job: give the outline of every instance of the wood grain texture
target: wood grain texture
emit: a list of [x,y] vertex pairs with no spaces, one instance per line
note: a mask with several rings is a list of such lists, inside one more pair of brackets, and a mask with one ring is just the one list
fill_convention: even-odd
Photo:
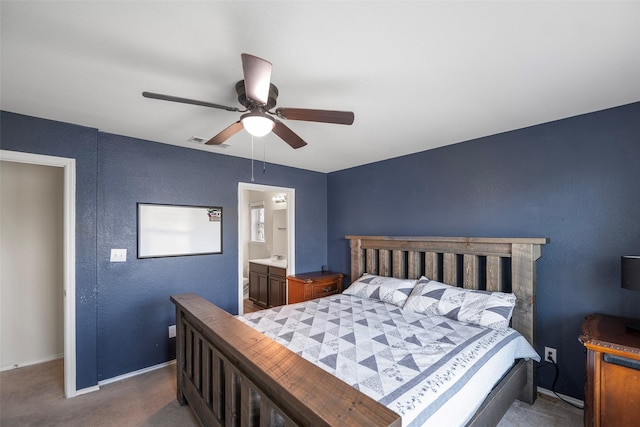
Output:
[[[512,282],[512,291],[517,297],[517,299],[512,318],[512,327],[517,330],[531,343],[535,343],[535,285],[534,287],[536,277],[535,272],[535,261],[540,257],[540,251],[538,246],[522,243],[514,243],[511,260]],[[535,401],[537,394],[535,385],[537,376],[536,371],[536,366],[532,360],[529,360],[527,368],[527,385],[520,396],[520,400],[530,403]]]
[[[393,274],[397,278],[396,269],[402,270],[405,276],[421,275],[454,286],[461,286],[468,289],[479,289],[491,291],[513,292],[518,297],[513,313],[511,326],[518,331],[533,345],[535,341],[535,301],[536,261],[541,255],[541,246],[549,242],[548,238],[493,238],[471,237],[431,237],[359,236],[351,235],[345,237],[351,241],[352,259],[363,257],[368,261],[369,253],[376,251],[385,254],[391,251],[394,255]],[[527,383],[518,399],[532,404],[536,398],[536,368],[532,360],[526,363]],[[420,272],[416,272],[415,253],[424,259],[424,269]],[[510,263],[511,275],[508,281],[504,281],[503,262]],[[387,267],[379,269],[378,274],[383,276],[390,275]],[[407,252],[407,268],[401,265],[405,256],[398,252]],[[384,259],[381,254],[380,259],[382,265]],[[479,272],[486,272],[483,278]],[[353,248],[360,248],[360,253]],[[462,277],[458,277],[461,270]]]
[[[365,271],[370,274],[378,274],[378,251],[372,249],[368,249],[365,253],[366,253],[366,267]],[[359,277],[361,276],[356,276]]]
[[456,254],[448,252],[443,254],[443,282],[453,286],[457,286],[458,282],[458,270],[457,272],[458,264],[458,260]]
[[[352,281],[360,277],[365,271],[367,265],[365,264],[366,260],[365,251],[362,251],[361,244],[360,240],[350,240],[351,262],[351,281]],[[372,258],[371,256],[368,258]]]
[[393,250],[392,253],[393,264],[392,262],[393,277],[400,278],[406,278],[408,269],[407,268],[407,264],[405,261],[405,256],[406,252],[398,250]]
[[586,355],[585,416],[584,420],[586,426],[606,426],[627,427],[636,426],[640,417],[640,370],[627,365],[616,363],[608,358],[610,355],[632,363],[640,360],[640,333],[626,328],[626,322],[638,322],[638,319],[634,319],[598,314],[593,314],[586,317],[582,326],[582,334],[579,338],[587,350]]
[[[170,297],[176,306],[178,374],[178,400],[182,403],[188,400],[204,425],[246,426],[253,425],[307,425],[400,426],[402,421],[397,414],[283,347],[212,304],[194,294],[183,294]],[[533,344],[535,320],[535,261],[541,256],[541,246],[549,241],[545,238],[499,238],[346,236],[350,241],[351,263],[351,283],[365,273],[406,278],[417,278],[421,275],[456,286],[495,291],[513,291],[519,297],[511,325]],[[535,368],[531,361],[521,363],[503,378],[474,418],[476,425],[496,424],[522,385],[527,384],[518,397],[527,402],[535,401]],[[503,263],[510,263],[511,277],[504,281]],[[211,367],[198,366],[204,363]]]
[[311,272],[287,276],[288,292],[288,303],[291,304],[331,295],[341,293],[343,289],[343,280],[344,276],[340,273],[328,272]]
[[487,256],[487,262],[486,266],[487,278],[486,290],[494,292],[499,291],[504,288],[503,285],[502,267],[501,258],[497,256]]
[[379,264],[378,275],[387,277],[392,275],[391,253],[390,250],[386,249],[379,249],[378,252],[378,260]]
[[479,266],[479,260],[478,256],[469,254],[463,254],[463,266],[464,270],[463,277],[463,287],[467,289],[480,289]]
[[[192,348],[178,349],[178,354],[184,354],[184,359],[178,360],[178,376],[183,378],[181,390],[196,412],[203,425],[253,425],[250,420],[260,411],[259,417],[290,419],[289,425],[326,426],[330,425],[379,426],[400,426],[400,417],[389,409],[283,347],[204,299],[194,294],[182,294],[170,297],[176,306],[176,315],[186,327],[187,340],[181,340],[181,344]],[[200,359],[193,354],[201,345],[193,344],[201,338],[207,342],[221,360],[224,380],[224,417],[215,416],[202,397],[201,384],[195,381],[193,363]],[[269,415],[262,414],[262,407],[255,402],[267,399],[274,404],[268,406]],[[215,378],[211,376],[209,381],[214,382]],[[248,385],[248,391],[241,392]]]
[[421,263],[421,253],[417,251],[409,251],[408,256],[407,277],[410,279],[419,279],[421,275],[421,269],[420,271]]
[[438,258],[438,254],[434,252],[427,252],[424,254],[425,264],[425,270],[424,275],[428,278],[432,280],[441,281],[442,279],[442,273],[440,267]]

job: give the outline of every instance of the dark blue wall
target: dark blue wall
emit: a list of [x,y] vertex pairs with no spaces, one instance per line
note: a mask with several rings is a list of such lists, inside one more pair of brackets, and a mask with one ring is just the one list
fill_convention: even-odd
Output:
[[76,387],[80,389],[95,385],[97,376],[96,300],[97,296],[96,251],[96,238],[97,146],[98,132],[94,129],[40,119],[0,111],[0,149],[71,158],[76,159],[76,334],[77,374]]
[[[333,173],[328,176],[328,246],[330,268],[349,273],[349,248],[344,236],[348,234],[477,236],[498,237],[549,237],[552,243],[544,246],[538,263],[537,318],[536,349],[542,354],[544,346],[557,347],[560,370],[557,392],[583,399],[584,373],[584,350],[578,340],[584,315],[595,312],[640,318],[640,292],[620,289],[620,255],[640,254],[640,102],[629,105],[549,123]],[[541,367],[539,371],[540,385],[550,390],[553,377],[553,367]]]
[[[640,294],[619,288],[619,256],[640,253],[640,103],[634,104],[436,149],[327,175],[269,164],[266,175],[257,174],[258,183],[296,188],[296,271],[315,271],[322,263],[337,271],[349,272],[349,252],[344,234],[508,236],[538,236],[551,238],[538,264],[538,293],[537,350],[547,346],[557,347],[561,370],[557,391],[582,399],[584,353],[577,340],[583,315],[594,312],[640,317]],[[10,113],[0,112],[0,148],[77,159],[76,285],[78,389],[89,387],[98,381],[166,361],[173,355],[166,328],[173,322],[173,308],[167,298],[173,292],[195,291],[235,313],[237,273],[237,182],[250,182],[250,161],[248,160],[101,133],[93,129]],[[139,201],[165,203],[223,206],[223,255],[136,260],[135,203]],[[110,248],[128,248],[128,263],[114,265],[108,262]],[[543,367],[539,370],[542,387],[551,388],[552,370]]]
[[[167,333],[167,326],[174,323],[174,309],[168,295],[181,292],[195,292],[233,313],[237,313],[238,201],[238,182],[251,182],[251,164],[249,160],[102,133],[95,130],[6,112],[1,112],[1,149],[77,158],[77,272],[76,287],[77,303],[77,388],[82,389],[103,380],[170,360],[175,351]],[[223,206],[223,254],[149,259],[136,259],[136,202]],[[326,174],[268,164],[266,174],[257,174],[255,183],[294,188],[296,193],[296,271],[316,270],[327,261],[327,243]],[[127,248],[127,263],[109,263],[110,248]]]

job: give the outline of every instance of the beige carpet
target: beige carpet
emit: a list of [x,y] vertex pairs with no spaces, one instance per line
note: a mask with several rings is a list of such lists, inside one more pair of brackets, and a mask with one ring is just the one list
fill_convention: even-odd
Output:
[[175,364],[131,378],[102,386],[100,390],[70,399],[64,399],[63,380],[63,360],[54,361],[0,373],[0,427],[23,426],[199,426],[197,420],[188,406],[181,407],[176,400]]
[[512,405],[498,425],[498,427],[581,427],[584,425],[583,420],[583,410],[574,407],[558,399],[549,397],[545,395],[538,394],[538,397],[533,406],[516,400]]
[[[0,376],[0,427],[25,426],[195,426],[199,425],[189,406],[180,407],[176,399],[175,364],[131,378],[102,386],[100,390],[70,399],[65,399],[63,391],[63,360],[2,372]],[[516,401],[500,423],[499,427],[555,426],[562,427],[582,426],[582,411],[558,400],[540,396],[533,406]]]

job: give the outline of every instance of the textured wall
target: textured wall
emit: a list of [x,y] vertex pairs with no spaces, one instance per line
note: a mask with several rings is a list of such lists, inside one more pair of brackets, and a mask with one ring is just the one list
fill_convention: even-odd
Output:
[[[330,269],[349,273],[349,253],[344,234],[532,236],[550,237],[538,265],[538,293],[537,350],[545,346],[557,347],[561,370],[557,391],[582,398],[584,352],[577,341],[583,316],[594,311],[640,317],[640,293],[619,288],[619,255],[640,254],[640,102],[630,105],[519,130],[326,175],[268,164],[266,175],[259,175],[257,183],[296,188],[296,272],[314,271],[328,262]],[[168,360],[171,350],[166,328],[173,318],[167,294],[176,291],[201,290],[209,298],[230,310],[235,310],[235,291],[222,283],[237,283],[237,181],[249,182],[250,161],[107,134],[89,128],[1,112],[0,145],[3,149],[75,158],[77,170],[76,281],[78,389],[94,385],[98,381]],[[137,260],[135,254],[135,202],[140,201],[207,205],[214,201],[224,207],[223,255]],[[109,248],[128,248],[129,263],[115,265],[108,262]],[[552,370],[540,368],[541,386],[551,388]]]
[[[584,356],[582,345],[578,342],[583,316],[593,312],[640,317],[640,292],[620,289],[620,255],[640,253],[640,102],[629,105],[549,123],[333,173],[328,178],[329,229],[328,238],[329,262],[332,269],[349,272],[349,249],[343,236],[347,234],[548,237],[552,242],[542,248],[543,257],[538,261],[537,330],[536,349],[542,354],[545,345],[557,348],[561,372],[557,387],[558,391],[579,398],[583,398]],[[540,367],[539,374],[541,385],[550,390],[553,379],[553,367]]]
[[[76,261],[77,389],[89,387],[102,380],[164,362],[172,358],[174,349],[166,327],[174,322],[174,309],[169,300],[170,294],[177,292],[197,292],[231,312],[237,311],[237,233],[238,182],[250,182],[250,160],[128,138],[99,132],[92,129],[2,111],[1,149],[76,158],[77,186]],[[219,205],[223,207],[223,254],[137,260],[136,255],[136,202],[202,205]],[[256,176],[256,183],[296,189],[296,271],[310,271],[327,262],[327,243],[326,174],[267,164],[267,173]],[[127,248],[127,263],[109,263],[110,248]]]
[[94,129],[4,112],[0,112],[0,149],[56,156],[76,159],[76,334],[77,372],[76,387],[81,389],[95,385],[97,376],[96,297],[96,240],[97,140],[98,132]]
[[[166,361],[175,357],[174,341],[168,339],[167,327],[175,322],[174,306],[169,302],[169,295],[182,292],[197,293],[232,313],[237,313],[238,253],[238,181],[250,181],[250,160],[182,148],[100,132],[98,150],[98,249],[97,258],[98,286],[98,378],[102,380]],[[222,236],[223,254],[143,259],[136,259],[136,202],[188,205],[204,205],[223,206]],[[303,272],[310,265],[320,265],[326,261],[326,175],[268,164],[267,172],[256,177],[257,183],[296,188],[296,269]],[[109,263],[110,248],[127,248],[129,260],[125,263]],[[323,213],[324,220],[319,222],[306,212],[309,208]]]

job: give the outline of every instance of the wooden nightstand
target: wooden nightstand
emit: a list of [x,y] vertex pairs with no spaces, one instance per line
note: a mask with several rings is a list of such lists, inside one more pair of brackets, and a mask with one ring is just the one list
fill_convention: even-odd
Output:
[[585,409],[584,421],[586,426],[637,426],[640,419],[640,332],[625,328],[625,323],[638,320],[597,314],[586,316],[582,328],[583,335],[579,339],[587,349],[586,362]]
[[288,303],[292,304],[339,293],[342,292],[343,280],[344,275],[340,273],[328,272],[313,272],[287,276],[288,290]]

